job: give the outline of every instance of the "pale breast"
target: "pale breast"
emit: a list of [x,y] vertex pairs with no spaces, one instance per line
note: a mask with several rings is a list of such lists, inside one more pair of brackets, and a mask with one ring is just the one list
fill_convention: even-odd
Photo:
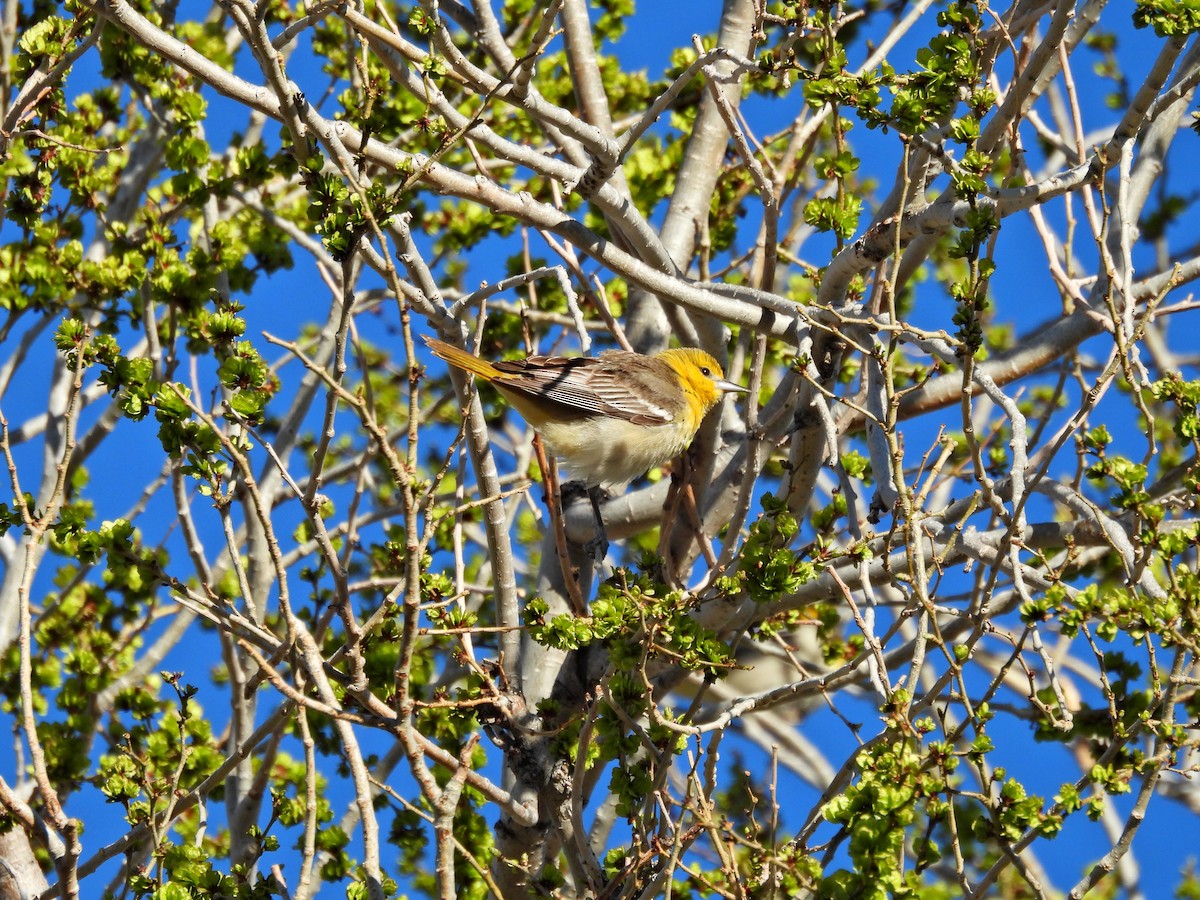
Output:
[[605,484],[623,486],[655,466],[662,465],[685,450],[692,436],[686,424],[675,422],[654,426],[609,418],[594,418],[560,425],[548,422],[541,430],[543,437],[554,453],[566,461],[571,477],[581,479],[590,485]]

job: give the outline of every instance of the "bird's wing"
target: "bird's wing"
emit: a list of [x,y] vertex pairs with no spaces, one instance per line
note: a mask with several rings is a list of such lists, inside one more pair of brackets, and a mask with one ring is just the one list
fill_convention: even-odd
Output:
[[668,424],[675,419],[674,413],[664,402],[662,381],[655,384],[655,378],[661,379],[667,376],[647,366],[658,361],[630,353],[611,351],[595,358],[538,356],[496,363],[494,367],[503,374],[494,380],[494,385],[533,399],[540,399],[560,404],[580,417],[609,416],[638,424],[655,425]]

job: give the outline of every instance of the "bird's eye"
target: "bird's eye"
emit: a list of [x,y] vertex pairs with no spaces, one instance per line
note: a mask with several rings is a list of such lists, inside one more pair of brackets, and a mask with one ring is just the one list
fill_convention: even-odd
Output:
[[707,367],[700,367],[701,373],[706,377],[711,377],[711,370]]

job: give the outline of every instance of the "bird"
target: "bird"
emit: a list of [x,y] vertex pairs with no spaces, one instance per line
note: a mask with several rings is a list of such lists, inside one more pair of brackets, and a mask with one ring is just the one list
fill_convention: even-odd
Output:
[[435,338],[425,338],[435,356],[492,384],[543,438],[551,450],[568,464],[573,474],[587,485],[620,487],[682,453],[690,444],[701,423],[725,392],[746,392],[746,388],[726,380],[718,362],[706,352],[693,348],[673,349],[649,356],[630,351],[608,350],[595,357],[536,356],[493,363]]
[[433,355],[492,384],[544,440],[553,453],[564,460],[573,475],[587,486],[599,526],[603,527],[593,487],[622,487],[641,475],[681,454],[691,443],[705,417],[726,393],[745,393],[747,389],[726,379],[719,363],[707,352],[693,348],[670,349],[651,356],[630,351],[608,350],[595,357],[532,356],[528,358],[491,362],[440,340],[424,336]]

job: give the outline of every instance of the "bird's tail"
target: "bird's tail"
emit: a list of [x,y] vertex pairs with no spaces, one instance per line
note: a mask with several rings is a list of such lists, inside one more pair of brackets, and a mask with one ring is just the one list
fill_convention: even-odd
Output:
[[472,373],[489,382],[501,377],[503,373],[487,361],[442,341],[426,336],[424,338],[431,351],[438,357],[450,364],[465,371]]

